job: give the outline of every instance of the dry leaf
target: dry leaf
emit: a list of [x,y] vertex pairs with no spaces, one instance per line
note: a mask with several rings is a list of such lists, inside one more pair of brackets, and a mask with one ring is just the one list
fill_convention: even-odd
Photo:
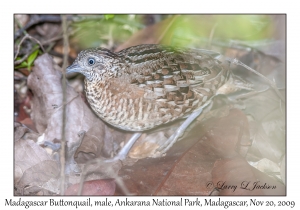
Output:
[[[116,185],[113,179],[109,179],[105,180],[95,180],[87,181],[83,183],[83,187],[81,195],[95,196],[96,195],[100,196],[107,195],[113,195],[115,190]],[[76,195],[78,194],[79,186],[81,185],[77,184],[75,184],[71,186],[66,190],[65,195]]]
[[15,164],[15,178],[14,176],[15,187],[21,191],[26,185],[33,186],[39,186],[53,178],[56,178],[59,173],[59,168],[56,160],[49,156],[45,150],[41,147],[31,140],[20,140],[15,143],[15,158],[14,156]]

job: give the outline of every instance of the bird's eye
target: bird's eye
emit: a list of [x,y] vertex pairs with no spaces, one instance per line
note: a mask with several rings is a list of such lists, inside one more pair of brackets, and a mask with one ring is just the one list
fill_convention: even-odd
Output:
[[95,63],[95,59],[93,58],[89,58],[88,61],[89,66],[90,65],[94,65]]

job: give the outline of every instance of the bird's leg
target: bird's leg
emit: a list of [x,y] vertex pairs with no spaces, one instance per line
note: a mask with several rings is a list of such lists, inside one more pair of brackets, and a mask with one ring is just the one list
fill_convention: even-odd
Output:
[[184,132],[189,125],[202,113],[203,109],[202,107],[201,109],[197,110],[197,111],[192,113],[180,126],[175,132],[172,136],[170,136],[158,150],[158,152],[162,154],[166,152],[177,140]]
[[134,133],[127,143],[124,146],[119,152],[116,156],[110,159],[105,160],[105,162],[112,162],[118,160],[124,160],[127,156],[127,155],[134,144],[139,138],[140,137],[142,133]]

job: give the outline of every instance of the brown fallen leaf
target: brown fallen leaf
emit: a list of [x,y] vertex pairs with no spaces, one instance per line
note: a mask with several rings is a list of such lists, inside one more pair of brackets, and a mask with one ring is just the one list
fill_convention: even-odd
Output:
[[56,160],[49,156],[46,151],[41,147],[31,140],[20,140],[15,143],[15,154],[14,158],[15,164],[15,174],[14,178],[15,188],[17,188],[19,192],[22,191],[25,186],[41,186],[52,178],[56,178],[59,173],[59,168]]
[[208,129],[206,134],[205,134],[204,138],[208,144],[212,147],[215,153],[220,157],[224,158],[228,158],[236,156],[239,154],[245,156],[246,152],[245,151],[245,146],[247,151],[251,145],[249,133],[249,127],[247,118],[244,113],[237,109],[233,109],[229,111],[229,115],[221,118],[214,124],[212,128]]
[[31,118],[26,118],[23,120],[19,122],[21,123],[33,131],[37,132],[37,131]]
[[[83,183],[83,187],[81,195],[95,196],[96,195],[100,196],[107,195],[113,195],[115,190],[116,185],[114,180],[112,179],[108,179],[106,180],[95,180],[87,181]],[[71,186],[66,190],[65,195],[77,195],[78,193],[79,188],[79,184],[75,184]]]

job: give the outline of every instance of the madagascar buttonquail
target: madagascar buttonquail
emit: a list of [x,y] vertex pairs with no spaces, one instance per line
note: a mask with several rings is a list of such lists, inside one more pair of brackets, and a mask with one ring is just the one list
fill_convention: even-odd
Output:
[[108,123],[116,127],[124,130],[137,132],[131,138],[115,157],[106,161],[111,161],[125,159],[130,149],[135,142],[141,135],[141,131],[148,130],[181,118],[187,117],[183,124],[157,149],[154,156],[159,156],[164,153],[174,144],[184,131],[192,122],[196,118],[201,114],[204,107],[208,106],[220,87],[231,77],[229,66],[216,58],[222,56],[214,51],[180,48],[158,45],[140,45],[125,49],[119,52],[115,53],[103,48],[90,49],[82,51],[72,65],[67,68],[67,73],[76,72],[83,74],[85,77],[85,90],[88,102],[96,114],[102,119]]
[[77,58],[72,65],[67,68],[67,73],[78,72],[85,76],[85,90],[88,102],[93,110],[101,119],[114,126],[121,129],[131,131],[141,131],[148,130],[186,116],[198,109],[214,95],[219,87],[223,85],[228,79],[230,74],[228,68],[224,67],[220,61],[215,58],[220,55],[212,51],[204,50],[180,48],[158,45],[140,45],[125,49],[119,52],[115,53],[103,48],[88,49],[80,52]]

